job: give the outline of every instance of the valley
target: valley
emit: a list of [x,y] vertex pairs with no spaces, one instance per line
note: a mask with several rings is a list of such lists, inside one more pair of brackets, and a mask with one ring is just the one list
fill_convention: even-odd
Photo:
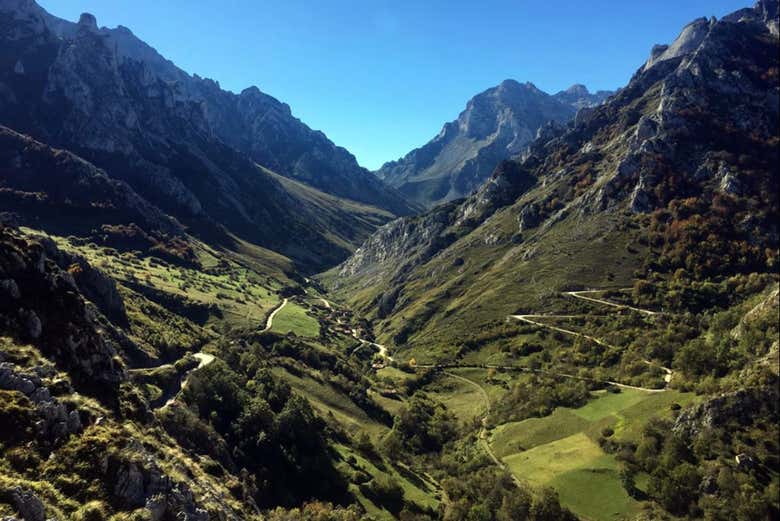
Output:
[[765,0],[722,17],[695,19],[668,45],[656,46],[623,88],[592,93],[579,83],[554,95],[511,79],[475,95],[435,139],[371,173],[349,152],[295,117],[289,106],[254,87],[235,93],[177,67],[125,27],[105,28],[86,12],[76,23],[55,17],[33,0],[0,0],[0,517],[5,521],[518,521],[771,520],[780,515],[780,294],[777,172],[780,167],[778,2]]

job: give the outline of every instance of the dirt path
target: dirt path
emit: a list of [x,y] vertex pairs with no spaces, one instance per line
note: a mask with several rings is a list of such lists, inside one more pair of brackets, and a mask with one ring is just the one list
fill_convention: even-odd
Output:
[[593,297],[589,297],[584,294],[591,293],[599,293],[605,290],[584,290],[582,291],[575,291],[563,292],[563,295],[569,296],[571,297],[605,305],[617,308],[628,309],[647,315],[657,315],[662,313],[654,311],[616,303],[606,300]]
[[280,305],[269,315],[265,328],[260,332],[266,332],[270,330],[273,326],[273,320],[276,315],[287,305],[289,299],[284,298]]
[[[550,318],[577,318],[584,315],[511,315],[512,318],[541,327],[588,340],[605,347],[612,349],[619,349],[618,347],[607,343],[599,338],[541,322],[535,319]],[[631,306],[619,304],[598,298],[585,296],[584,294],[600,292],[605,290],[589,290],[585,291],[575,291],[563,292],[564,295],[583,300],[622,309],[629,309],[649,316],[661,314],[659,312],[638,308]],[[618,387],[656,393],[665,391],[672,379],[673,371],[669,368],[648,360],[643,361],[648,365],[657,367],[665,371],[664,380],[667,386],[662,389],[653,389],[608,381],[604,382]],[[568,378],[575,378],[592,381],[596,380],[561,373],[546,373]]]
[[508,472],[514,481],[520,487],[522,483],[493,451],[488,438],[488,416],[491,409],[491,405],[489,397],[484,388],[476,382],[467,378],[448,371],[444,371],[445,374],[453,378],[460,380],[477,389],[482,396],[485,403],[485,408],[484,415],[481,419],[481,423],[482,427],[479,433],[480,442],[486,452],[495,465]]
[[587,339],[593,342],[608,348],[617,348],[597,338],[574,331],[536,321],[535,318],[576,318],[579,316],[573,315],[511,315],[512,318],[535,325],[563,333]]
[[327,300],[325,298],[321,298],[319,299],[328,310],[332,310],[333,309],[331,303]]
[[350,354],[350,356],[358,352],[359,350],[368,345],[372,346],[378,349],[379,353],[383,358],[389,362],[393,362],[394,358],[388,354],[388,350],[386,346],[360,338],[357,333],[357,330],[352,329],[352,336],[361,343],[355,348]]
[[200,352],[193,355],[198,361],[198,365],[185,373],[181,378],[179,387],[168,400],[167,399],[161,409],[165,409],[166,408],[176,401],[178,396],[186,387],[192,374],[196,371],[210,364],[215,360],[214,356],[209,354]]

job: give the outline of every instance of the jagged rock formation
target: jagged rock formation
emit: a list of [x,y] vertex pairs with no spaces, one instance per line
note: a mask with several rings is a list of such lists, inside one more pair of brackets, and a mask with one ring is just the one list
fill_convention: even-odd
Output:
[[521,84],[513,80],[506,81],[472,98],[456,121],[445,124],[438,136],[424,146],[411,152],[400,160],[384,164],[375,174],[408,197],[429,207],[439,203],[461,198],[470,194],[486,180],[501,161],[520,154],[526,145],[534,139],[541,128],[549,122],[563,123],[571,119],[579,108],[594,106],[603,101],[609,93],[605,92],[590,94],[584,86],[576,85],[553,96],[548,95],[530,83]]

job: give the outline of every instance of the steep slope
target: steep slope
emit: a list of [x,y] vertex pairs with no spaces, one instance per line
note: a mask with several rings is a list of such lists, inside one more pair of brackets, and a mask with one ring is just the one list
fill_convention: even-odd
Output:
[[530,83],[521,84],[513,80],[506,81],[472,98],[456,121],[445,124],[438,136],[422,147],[411,152],[397,161],[387,163],[375,174],[410,198],[429,207],[439,203],[461,198],[470,194],[488,178],[499,162],[519,154],[529,142],[533,140],[540,128],[549,122],[564,123],[573,117],[578,107],[597,104],[607,93],[590,94],[583,86],[576,86],[554,96],[547,95]]
[[355,217],[343,208],[334,210],[329,219],[321,219],[321,211],[290,192],[275,177],[219,138],[208,117],[214,112],[201,100],[186,93],[180,82],[172,82],[156,72],[169,70],[162,59],[123,30],[99,31],[94,18],[86,14],[77,25],[53,19],[33,2],[5,2],[0,6],[3,14],[0,89],[0,122],[15,130],[33,135],[40,142],[72,151],[103,170],[109,176],[126,182],[142,197],[189,228],[191,232],[228,246],[233,244],[230,234],[290,257],[304,270],[316,270],[343,259],[378,222],[387,222],[394,214],[377,209],[370,211],[377,219],[368,226],[362,217]]
[[[228,145],[246,154],[253,160],[283,175],[300,180],[325,192],[380,207],[398,215],[409,214],[415,210],[398,193],[379,182],[357,163],[354,157],[346,150],[333,144],[322,132],[312,130],[292,115],[290,107],[252,86],[238,95],[221,89],[218,82],[188,74],[160,55],[150,46],[136,37],[128,28],[121,26],[114,29],[98,28],[96,20],[86,13],[78,24],[53,17],[31,0],[3,0],[0,6],[3,17],[12,22],[8,37],[11,42],[29,38],[31,33],[42,36],[46,31],[65,41],[75,41],[86,25],[111,51],[114,68],[137,68],[141,74],[141,86],[135,87],[149,97],[159,96],[164,90],[169,103],[176,102],[195,106],[185,110],[193,110],[202,128]],[[35,62],[41,52],[28,48],[5,56],[6,80],[28,74],[40,68]],[[19,98],[13,80],[7,87]],[[46,88],[48,95],[57,86],[51,85]],[[84,55],[78,54],[71,57],[81,59]]]
[[[0,219],[61,235],[70,235],[124,251],[139,251],[171,261],[185,264],[197,262],[188,231],[182,224],[143,198],[125,182],[112,178],[89,162],[67,151],[55,149],[0,125]],[[301,223],[296,240],[290,240],[279,248],[298,261],[309,259],[314,266],[337,261],[378,226],[393,218],[389,212],[327,194],[257,166],[258,175],[265,175],[278,184],[278,195],[285,197],[296,213],[295,222]],[[246,253],[251,250],[239,239],[211,222],[205,220],[196,224],[203,234],[225,248]],[[280,255],[255,247],[249,256],[261,259]],[[281,261],[287,272],[293,269],[287,260]],[[276,224],[283,229],[289,229],[290,222]]]
[[[635,269],[668,274],[680,268],[694,277],[722,277],[728,274],[774,270],[778,235],[774,217],[779,206],[776,186],[778,114],[776,3],[762,2],[757,8],[740,11],[721,20],[696,20],[661,57],[658,48],[625,88],[601,106],[580,112],[572,129],[548,131],[531,145],[523,160],[503,164],[480,191],[460,204],[383,227],[332,275],[333,284],[345,291],[359,308],[378,317],[387,316],[380,324],[381,338],[416,347],[421,354],[435,346],[455,346],[470,332],[521,309],[545,308],[550,297],[566,287],[612,287],[632,284]],[[386,284],[392,286],[392,306],[376,292]]]

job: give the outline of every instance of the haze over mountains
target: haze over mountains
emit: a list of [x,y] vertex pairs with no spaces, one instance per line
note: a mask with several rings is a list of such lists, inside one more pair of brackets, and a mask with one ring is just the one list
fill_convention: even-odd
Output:
[[76,24],[49,15],[32,0],[0,0],[0,518],[4,521],[519,521],[773,520],[780,516],[780,247],[780,17],[777,0],[762,0],[723,18],[696,18],[671,44],[655,46],[624,88],[591,94],[582,84],[552,95],[511,79],[481,93],[429,143],[373,174],[358,166],[353,156],[292,116],[290,108],[253,87],[238,94],[223,91],[217,82],[186,74],[124,28],[105,29],[86,12]]
[[603,91],[592,94],[583,85],[575,85],[554,95],[548,95],[529,82],[522,84],[512,80],[506,80],[496,87],[487,90],[471,99],[457,120],[445,124],[438,136],[422,147],[414,150],[397,161],[386,163],[375,173],[379,178],[396,188],[410,199],[428,207],[467,196],[483,184],[500,161],[520,154],[547,123],[564,124],[573,118],[578,109],[598,105],[612,93]]

